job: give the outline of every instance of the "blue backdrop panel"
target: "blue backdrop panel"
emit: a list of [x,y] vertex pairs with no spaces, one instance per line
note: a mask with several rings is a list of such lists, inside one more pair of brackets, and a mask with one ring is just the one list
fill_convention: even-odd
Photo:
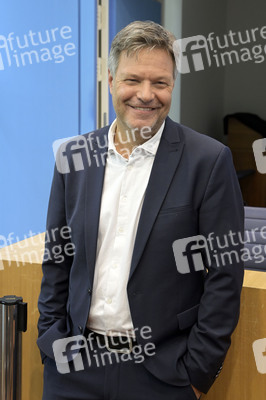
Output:
[[24,236],[44,231],[49,193],[54,164],[52,145],[53,141],[59,138],[73,136],[79,133],[95,129],[96,121],[95,99],[96,57],[96,1],[48,0],[41,2],[34,0],[14,0],[7,2],[1,2],[0,25],[0,108],[1,112],[0,127],[0,185],[1,189],[0,206],[0,247],[6,244],[4,239],[14,231],[12,241],[24,239]]
[[[161,3],[156,0],[109,0],[109,37],[110,41],[109,48],[113,39],[117,32],[130,23],[136,20],[151,20],[155,22],[160,24],[161,20],[162,8]],[[115,118],[115,113],[112,104],[112,100],[110,95],[109,98],[109,119],[111,123]]]
[[116,24],[116,28],[117,32],[134,20],[151,20],[158,23],[161,23],[161,3],[156,0],[136,0],[132,1],[128,0],[117,0],[117,4],[116,7],[117,11]]

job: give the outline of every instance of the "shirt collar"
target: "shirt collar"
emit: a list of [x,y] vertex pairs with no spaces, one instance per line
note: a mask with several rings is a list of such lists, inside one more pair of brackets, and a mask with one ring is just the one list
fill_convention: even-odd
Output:
[[[165,121],[164,121],[158,131],[149,139],[137,148],[141,148],[145,151],[155,156],[157,151],[165,124]],[[108,152],[117,153],[114,143],[114,139],[116,124],[116,118],[111,125],[108,132]]]

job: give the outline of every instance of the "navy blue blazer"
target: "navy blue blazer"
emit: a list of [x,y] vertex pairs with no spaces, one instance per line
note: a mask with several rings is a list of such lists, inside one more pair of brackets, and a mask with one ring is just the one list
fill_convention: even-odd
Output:
[[[199,235],[206,237],[210,234],[221,239],[230,232],[243,232],[244,218],[243,202],[229,149],[218,141],[174,122],[168,116],[152,169],[146,192],[136,237],[127,289],[129,304],[134,327],[150,326],[152,333],[152,342],[156,345],[155,356],[145,358],[144,365],[149,371],[161,380],[173,385],[182,386],[191,383],[200,390],[206,393],[218,375],[230,344],[230,337],[239,319],[240,298],[243,276],[243,262],[236,254],[242,246],[229,241],[227,248],[222,250],[213,242],[213,251],[210,255],[211,263],[203,270],[180,273],[177,267],[172,246],[176,240]],[[75,170],[71,146],[66,147],[63,159],[70,163],[68,172],[55,168],[47,219],[47,232],[69,225],[72,235],[70,240],[57,235],[56,241],[47,240],[46,247],[47,254],[53,254],[52,246],[58,245],[63,249],[70,241],[75,247],[75,254],[70,256],[64,255],[64,262],[58,263],[54,257],[48,257],[43,263],[43,277],[38,306],[40,313],[38,325],[39,333],[38,343],[43,359],[47,356],[54,359],[52,343],[58,339],[83,333],[89,315],[95,263],[100,206],[105,167],[104,162],[107,153],[106,140],[109,126],[77,138],[90,143],[89,161],[79,171]],[[229,252],[221,266],[217,264],[217,255],[223,251]],[[145,345],[145,341],[136,330],[138,343]]]

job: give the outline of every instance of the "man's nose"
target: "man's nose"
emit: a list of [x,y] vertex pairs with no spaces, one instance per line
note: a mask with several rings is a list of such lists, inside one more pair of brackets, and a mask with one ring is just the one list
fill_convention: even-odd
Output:
[[138,97],[142,102],[147,103],[151,102],[154,98],[155,96],[153,91],[152,84],[149,82],[142,82],[139,88],[139,90],[137,94]]

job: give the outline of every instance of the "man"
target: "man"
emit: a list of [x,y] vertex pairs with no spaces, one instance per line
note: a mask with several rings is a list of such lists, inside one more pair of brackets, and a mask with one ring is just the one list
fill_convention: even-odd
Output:
[[[237,241],[225,239],[243,231],[243,204],[229,149],[218,142],[172,121],[168,116],[176,72],[173,48],[174,37],[162,27],[152,22],[134,22],[119,32],[113,41],[109,59],[109,84],[117,117],[112,125],[70,141],[59,149],[48,211],[47,234],[54,231],[54,240],[46,240],[46,257],[43,263],[43,278],[39,304],[40,313],[38,342],[44,364],[44,400],[83,399],[153,400],[168,399],[186,400],[199,398],[202,392],[207,392],[220,372],[227,351],[230,345],[230,337],[238,321],[240,296],[243,276],[243,265],[238,255],[241,247]],[[55,258],[53,250],[55,246],[63,250],[64,260],[60,262]],[[136,358],[136,349],[141,350],[143,357],[140,362]],[[75,246],[75,251],[69,255],[70,245]]]

